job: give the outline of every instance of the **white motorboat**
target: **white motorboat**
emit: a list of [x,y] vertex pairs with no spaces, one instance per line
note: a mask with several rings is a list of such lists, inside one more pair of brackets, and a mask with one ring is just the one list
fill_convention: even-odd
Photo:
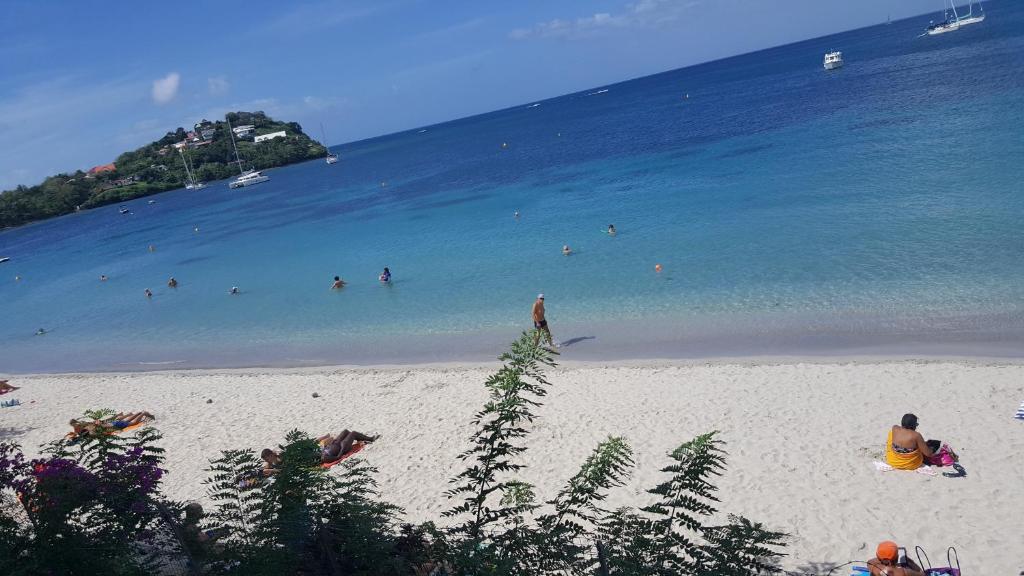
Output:
[[825,70],[832,70],[843,66],[842,52],[838,51],[829,51],[824,56],[823,66]]
[[8,257],[0,257],[0,263],[4,263],[9,261],[11,259]]
[[229,188],[235,188],[244,187],[264,182],[269,180],[269,177],[264,175],[259,171],[253,170],[245,172],[237,178],[229,183]]

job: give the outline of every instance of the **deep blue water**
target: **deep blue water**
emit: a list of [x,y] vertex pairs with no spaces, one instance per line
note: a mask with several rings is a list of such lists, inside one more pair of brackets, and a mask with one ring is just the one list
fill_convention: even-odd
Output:
[[[343,160],[332,167],[318,161],[269,171],[271,182],[233,191],[223,181],[201,191],[175,191],[131,202],[132,216],[121,216],[114,205],[0,233],[0,301],[0,372],[488,359],[529,323],[532,298],[545,291],[552,326],[569,359],[868,352],[917,352],[1020,355],[1024,331],[1024,2],[986,2],[987,21],[939,37],[916,37],[934,14],[722,60],[421,129],[334,147]],[[822,54],[832,48],[843,50],[847,66],[835,72],[822,71]],[[395,274],[393,286],[381,286],[375,278],[385,265]],[[351,283],[340,293],[328,290],[335,273]],[[610,222],[620,231],[615,238],[602,233]],[[181,283],[176,290],[164,285],[172,275]],[[562,257],[563,243],[578,251]]]

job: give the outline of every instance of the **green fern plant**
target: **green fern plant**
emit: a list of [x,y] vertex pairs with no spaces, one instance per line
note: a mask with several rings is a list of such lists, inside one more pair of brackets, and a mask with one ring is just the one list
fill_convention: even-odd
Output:
[[602,518],[609,513],[599,505],[607,498],[607,491],[623,484],[634,464],[631,448],[622,437],[611,437],[599,444],[568,483],[549,504],[554,508],[554,512],[538,517],[538,524],[542,533],[543,569],[568,568],[579,574],[592,573],[595,567],[596,559],[593,553],[594,538],[593,533]]
[[458,456],[471,464],[450,482],[455,486],[446,492],[450,498],[462,497],[462,502],[443,514],[448,517],[461,517],[465,519],[453,530],[467,537],[471,547],[480,546],[487,530],[493,526],[513,518],[522,511],[516,504],[501,504],[503,494],[518,484],[510,484],[511,476],[526,466],[517,462],[517,457],[527,449],[523,442],[528,432],[524,426],[535,419],[533,409],[541,405],[539,399],[543,397],[549,384],[542,369],[555,365],[551,352],[537,346],[529,334],[523,333],[500,358],[504,363],[500,370],[487,379],[485,386],[490,390],[490,398],[481,411],[476,414],[472,422],[478,428],[471,438],[471,448]]
[[209,467],[210,494],[217,507],[211,516],[211,526],[223,529],[226,535],[219,540],[224,549],[219,559],[207,569],[212,573],[264,575],[294,573],[395,574],[408,569],[407,562],[395,549],[399,508],[379,501],[373,474],[377,471],[357,458],[351,458],[328,471],[320,467],[320,449],[318,443],[302,432],[295,430],[288,433],[279,451],[281,461],[271,479],[263,481],[259,459],[250,451],[227,451]]
[[642,510],[654,516],[649,533],[643,535],[644,545],[630,544],[632,552],[641,551],[654,560],[652,568],[657,574],[672,574],[744,576],[779,571],[772,562],[783,554],[777,549],[784,545],[785,534],[766,530],[763,526],[733,516],[729,524],[721,526],[709,525],[708,521],[717,511],[718,501],[714,480],[725,471],[726,455],[723,442],[716,438],[718,431],[711,431],[683,444],[669,454],[674,463],[662,469],[671,477],[648,492],[659,497],[658,501]]
[[113,410],[108,408],[98,409],[86,410],[83,414],[86,419],[98,420],[102,420],[108,417],[113,416],[117,413]]

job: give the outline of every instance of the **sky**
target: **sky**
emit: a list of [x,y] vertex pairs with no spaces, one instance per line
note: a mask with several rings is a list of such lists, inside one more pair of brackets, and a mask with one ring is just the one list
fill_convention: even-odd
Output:
[[300,122],[307,133],[318,139],[321,121],[332,145],[418,127],[814,37],[939,10],[940,0],[521,0],[511,2],[423,0],[321,0],[313,2],[242,0],[147,2],[113,0],[106,2],[0,0],[0,190],[38,183],[46,176],[110,162],[120,153],[160,138],[168,131],[204,119],[221,119],[228,110],[261,110],[278,119]]

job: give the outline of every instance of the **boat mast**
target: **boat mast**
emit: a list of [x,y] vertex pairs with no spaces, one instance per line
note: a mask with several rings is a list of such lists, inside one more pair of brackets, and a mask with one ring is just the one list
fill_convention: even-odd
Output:
[[322,121],[320,124],[323,140],[323,145],[326,151],[327,157],[331,157],[331,152],[328,145],[325,130],[323,126]]
[[244,172],[242,168],[242,163],[240,159],[234,137],[233,136],[233,131],[231,127],[230,121],[227,116],[225,116],[229,131],[229,135],[231,138],[232,144],[236,158],[236,162],[240,171],[240,175],[244,175]]
[[183,164],[185,168],[187,179],[187,184],[194,185],[194,181],[189,169],[189,166],[186,160],[181,148],[178,148]]
[[191,172],[190,177],[192,180],[193,187],[197,184],[197,179],[195,173],[194,165],[191,159],[191,153],[186,157]]

